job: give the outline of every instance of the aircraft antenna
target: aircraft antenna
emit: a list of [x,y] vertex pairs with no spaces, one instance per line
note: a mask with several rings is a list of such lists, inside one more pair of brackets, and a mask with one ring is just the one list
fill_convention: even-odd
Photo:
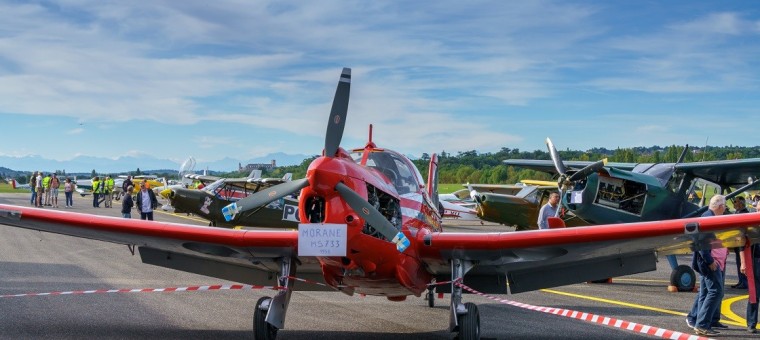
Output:
[[369,124],[369,135],[368,144],[372,143],[372,137],[373,129],[373,125],[371,124]]

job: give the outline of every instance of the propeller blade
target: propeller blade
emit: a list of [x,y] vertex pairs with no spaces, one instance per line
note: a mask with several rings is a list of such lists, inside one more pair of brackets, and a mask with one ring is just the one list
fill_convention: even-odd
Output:
[[557,150],[551,140],[547,136],[546,140],[546,144],[555,167],[560,176],[566,174],[566,169],[561,159]]
[[327,130],[325,138],[325,157],[334,157],[340,145],[347,115],[347,111],[349,100],[351,76],[351,68],[343,68],[334,98],[329,118]]
[[384,236],[393,243],[395,243],[398,251],[403,252],[411,243],[402,232],[398,230],[378,211],[363,198],[349,187],[342,183],[338,183],[335,188],[348,205],[374,228],[380,232]]
[[481,200],[480,201],[479,193],[475,190],[472,187],[468,181],[467,186],[467,188],[470,194],[471,199],[479,205]]
[[307,177],[299,180],[288,182],[273,186],[257,192],[236,202],[229,204],[221,209],[226,221],[231,221],[239,213],[260,207],[300,190],[309,185]]
[[575,173],[568,178],[568,181],[572,182],[584,179],[593,173],[598,171],[604,167],[607,162],[606,158],[588,165]]

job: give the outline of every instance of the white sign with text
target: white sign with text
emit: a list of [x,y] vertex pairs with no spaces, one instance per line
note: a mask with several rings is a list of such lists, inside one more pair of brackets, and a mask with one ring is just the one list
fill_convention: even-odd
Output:
[[314,223],[312,224],[299,224],[298,249],[298,256],[346,256],[347,248],[347,224],[322,224]]

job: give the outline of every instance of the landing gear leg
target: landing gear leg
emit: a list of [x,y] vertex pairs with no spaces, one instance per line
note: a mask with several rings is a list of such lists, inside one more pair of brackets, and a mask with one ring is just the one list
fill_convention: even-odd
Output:
[[472,262],[455,259],[451,262],[452,268],[452,278],[450,314],[450,332],[457,332],[457,338],[463,340],[471,340],[480,338],[480,322],[478,308],[474,303],[462,303],[462,288],[454,283],[461,281],[464,276],[472,267]]
[[426,298],[428,303],[428,306],[432,308],[435,306],[435,299],[434,290],[435,290],[434,286],[431,286],[426,294]]
[[278,330],[284,328],[284,321],[287,309],[292,292],[294,281],[287,277],[295,275],[296,266],[292,258],[282,258],[280,266],[280,276],[278,280],[279,286],[285,288],[277,293],[273,298],[265,297],[260,298],[257,302],[253,317],[254,340],[271,340],[275,339]]

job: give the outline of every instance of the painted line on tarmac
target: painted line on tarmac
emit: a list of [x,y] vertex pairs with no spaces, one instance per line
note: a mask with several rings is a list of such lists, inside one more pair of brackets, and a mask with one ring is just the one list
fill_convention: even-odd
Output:
[[[540,291],[548,293],[567,296],[615,305],[645,310],[667,314],[686,317],[687,313],[654,307],[620,301],[596,297],[571,293],[548,289],[541,289]],[[732,299],[723,300],[722,307],[723,305],[721,312],[730,320],[720,319],[725,323],[737,326],[746,326],[746,320],[744,320],[732,313],[736,317],[730,317],[726,314],[726,309],[730,310],[730,304],[725,302]]]
[[683,340],[702,340],[707,338],[666,329],[603,316],[589,313],[565,309],[537,306],[521,303],[492,296],[482,293],[460,283],[455,284],[477,295],[505,304],[526,309],[570,318],[588,322],[599,325],[603,325],[619,329],[666,339]]
[[206,222],[208,223],[209,221],[204,219],[192,217],[191,216],[183,215],[179,213],[168,212],[160,210],[154,210],[154,212],[156,212],[167,215],[175,217],[187,219],[199,222]]
[[721,314],[727,318],[731,320],[739,326],[746,326],[747,322],[745,318],[743,318],[736,314],[732,310],[732,304],[738,301],[743,300],[747,300],[749,296],[747,295],[742,295],[726,299],[724,299],[721,305]]

